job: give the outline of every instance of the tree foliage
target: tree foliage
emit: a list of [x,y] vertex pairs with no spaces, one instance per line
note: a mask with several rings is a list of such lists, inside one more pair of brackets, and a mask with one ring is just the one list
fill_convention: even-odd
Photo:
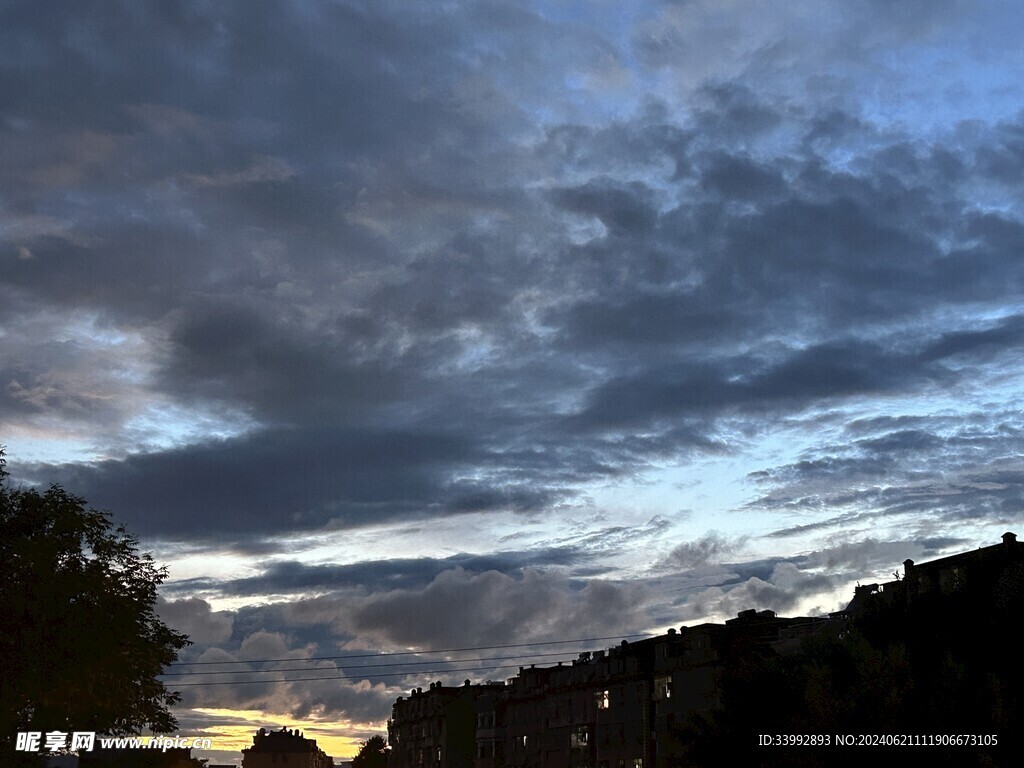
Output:
[[376,735],[363,742],[358,753],[352,762],[353,768],[386,768],[388,751],[386,741],[384,736]]
[[112,734],[173,731],[177,724],[169,709],[181,697],[166,690],[158,676],[188,642],[187,636],[167,627],[154,612],[157,589],[166,576],[165,568],[157,567],[148,553],[139,554],[137,540],[111,522],[108,514],[87,508],[85,501],[54,485],[44,492],[10,485],[0,449],[0,622],[0,657],[3,661],[3,683],[0,687],[0,743],[12,742],[16,731],[93,731]]

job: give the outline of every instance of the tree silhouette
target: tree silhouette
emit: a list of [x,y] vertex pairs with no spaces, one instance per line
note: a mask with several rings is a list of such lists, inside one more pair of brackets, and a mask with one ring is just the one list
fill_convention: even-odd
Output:
[[135,734],[147,729],[160,733],[173,731],[178,726],[169,709],[181,697],[166,690],[158,675],[189,642],[186,635],[168,628],[154,613],[157,590],[167,571],[156,566],[148,553],[138,554],[137,541],[121,527],[113,527],[108,514],[89,509],[83,500],[54,485],[45,492],[11,487],[0,446],[0,658],[3,666],[0,690],[0,749],[11,752],[17,731],[92,731],[111,734]]
[[352,762],[353,768],[386,768],[387,764],[387,749],[386,741],[383,736],[376,735],[363,742],[358,753]]

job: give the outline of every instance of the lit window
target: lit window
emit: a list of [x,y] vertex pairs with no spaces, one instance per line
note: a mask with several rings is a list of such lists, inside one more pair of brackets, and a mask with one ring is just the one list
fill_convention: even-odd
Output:
[[575,749],[584,749],[588,746],[589,740],[589,731],[587,726],[582,726],[575,729],[570,735],[570,748]]
[[672,689],[672,680],[671,676],[662,676],[655,678],[654,693],[654,697],[656,700],[667,699],[671,697]]
[[603,710],[609,708],[609,690],[603,690],[596,693],[597,708]]

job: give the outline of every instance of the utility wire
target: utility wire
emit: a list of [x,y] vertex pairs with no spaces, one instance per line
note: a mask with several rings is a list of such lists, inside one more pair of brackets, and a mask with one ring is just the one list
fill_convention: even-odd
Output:
[[[281,679],[277,680],[219,681],[214,681],[187,683],[175,683],[172,688],[219,685],[272,684],[306,681],[331,680],[365,680],[372,676],[366,675],[331,675],[327,676]],[[482,670],[477,667],[473,667],[454,669],[439,669],[377,674],[372,675],[373,678],[394,677],[408,676],[412,674],[432,675],[441,675],[456,672],[493,670],[502,669],[502,665],[497,667],[486,667]],[[572,661],[571,657],[564,661]]]
[[[288,667],[280,670],[226,670],[222,672],[162,672],[160,677],[193,677],[197,675],[255,675],[266,672],[316,672],[306,667]],[[465,664],[471,662],[509,662],[517,658],[540,658],[544,656],[565,656],[565,650],[558,653],[541,653],[521,654],[514,656],[482,656],[478,658],[451,658],[451,664]],[[367,670],[382,667],[423,667],[442,663],[443,659],[434,659],[429,662],[389,662],[385,664],[360,664],[350,669],[356,670]],[[305,658],[290,658],[288,662],[304,662]]]
[[[576,643],[588,643],[609,640],[615,640],[650,636],[646,634],[628,634],[624,635],[556,641],[533,642],[525,643],[427,650],[417,651],[366,653],[331,656],[310,657],[302,661],[309,661],[383,657],[409,655],[419,655],[477,651]],[[174,662],[166,666],[215,665],[285,662],[299,660],[292,658],[280,658],[278,659],[261,659],[230,661]]]

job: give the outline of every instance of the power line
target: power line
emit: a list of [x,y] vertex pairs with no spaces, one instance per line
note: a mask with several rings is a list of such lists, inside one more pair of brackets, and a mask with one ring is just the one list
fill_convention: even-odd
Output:
[[[279,680],[218,681],[212,681],[192,683],[177,683],[172,688],[220,685],[271,684],[307,681],[332,680],[363,680],[371,677],[366,675],[329,675],[314,677],[294,678]],[[372,678],[393,677],[400,677],[412,674],[433,675],[441,675],[453,672],[482,671],[477,666],[457,669],[438,669],[391,673],[373,674]],[[502,669],[502,666],[484,668],[492,670]],[[572,661],[571,657],[564,660]]]
[[[254,674],[271,672],[314,671],[307,667],[290,667],[288,668],[251,670],[182,672],[160,673],[163,677],[172,676],[227,675]],[[565,656],[565,652],[537,653],[526,655],[456,659],[449,660],[453,663],[461,663],[491,661],[509,661],[519,659],[529,659],[545,657]],[[400,667],[434,665],[442,662],[436,660],[428,661],[402,662],[391,662],[379,664],[357,665],[350,669],[365,669],[385,667]],[[303,659],[291,659],[288,661],[306,661]]]
[[[616,640],[640,637],[650,637],[646,634],[628,634],[624,635],[556,641],[535,642],[511,644],[415,651],[395,652],[384,652],[312,657],[302,660],[309,661],[384,657],[408,655],[419,655],[477,651],[576,643],[581,644],[609,640]],[[227,661],[174,662],[166,666],[216,665],[266,663],[293,661],[300,661],[293,658],[281,658],[277,659],[262,659]]]

